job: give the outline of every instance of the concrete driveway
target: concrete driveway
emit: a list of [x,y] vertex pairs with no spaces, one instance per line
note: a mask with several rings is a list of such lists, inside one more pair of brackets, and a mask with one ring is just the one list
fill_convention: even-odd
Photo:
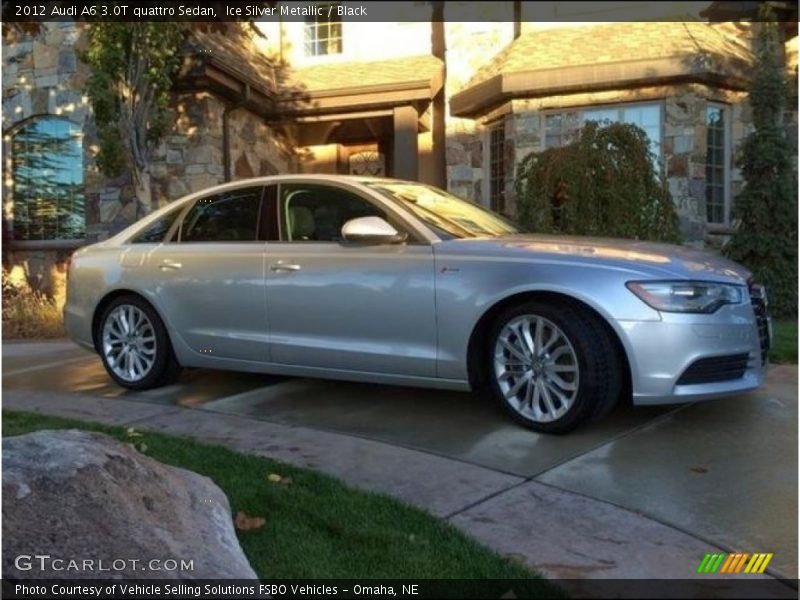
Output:
[[[94,398],[113,402],[190,407],[200,415],[209,413],[345,435],[448,458],[524,482],[534,482],[555,491],[569,492],[628,510],[688,534],[713,548],[732,551],[774,553],[769,572],[797,580],[798,395],[796,366],[774,367],[765,390],[728,399],[677,407],[643,408],[620,407],[610,418],[563,437],[538,435],[514,425],[488,401],[471,394],[197,370],[186,372],[175,386],[138,393],[128,392],[111,383],[98,359],[66,342],[34,344],[3,344],[3,391],[5,404],[24,409],[26,398]],[[472,529],[482,527],[479,516]]]

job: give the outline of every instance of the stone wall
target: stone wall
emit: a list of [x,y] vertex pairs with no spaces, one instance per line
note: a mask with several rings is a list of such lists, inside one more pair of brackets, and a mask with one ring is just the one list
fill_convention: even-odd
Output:
[[446,138],[446,156],[447,190],[454,195],[488,205],[488,198],[484,198],[484,139],[482,132],[473,124],[469,126],[459,124],[448,127]]
[[280,136],[260,118],[243,108],[230,112],[230,151],[232,166],[231,171],[233,179],[272,175],[295,170],[295,152],[286,139]]
[[699,242],[703,240],[705,229],[706,202],[705,197],[706,130],[705,119],[706,99],[688,90],[666,98],[664,104],[662,140],[663,162],[668,188],[679,217],[681,234],[686,241]]
[[187,194],[224,182],[222,119],[223,105],[215,96],[204,92],[179,95],[173,104],[177,116],[172,130],[156,151],[154,155],[152,175],[154,209]]
[[2,47],[3,71],[3,105],[2,118],[4,134],[16,125],[33,116],[48,114],[61,116],[83,127],[88,115],[87,102],[81,91],[88,74],[87,68],[78,61],[77,51],[80,47],[82,26],[71,23],[42,23],[41,31],[35,39],[25,35],[14,41],[6,41]]

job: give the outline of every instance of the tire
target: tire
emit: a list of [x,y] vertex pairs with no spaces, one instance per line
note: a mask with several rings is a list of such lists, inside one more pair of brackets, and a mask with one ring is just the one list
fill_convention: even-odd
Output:
[[[556,306],[540,301],[529,301],[506,310],[497,319],[488,336],[489,344],[486,354],[491,389],[497,401],[515,421],[537,432],[558,434],[569,432],[585,422],[608,414],[615,406],[621,394],[623,383],[622,364],[609,333],[597,317],[585,310],[567,303]],[[535,335],[540,327],[539,338]]]
[[116,298],[104,309],[95,333],[98,351],[108,374],[119,385],[128,389],[143,390],[159,387],[174,382],[180,371],[180,367],[174,355],[166,329],[160,317],[150,304],[140,297],[130,294]]

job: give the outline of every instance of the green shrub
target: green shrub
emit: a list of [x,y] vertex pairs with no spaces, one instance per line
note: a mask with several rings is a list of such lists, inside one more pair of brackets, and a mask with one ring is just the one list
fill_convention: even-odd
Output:
[[12,280],[5,268],[2,273],[2,332],[5,339],[21,338],[26,339],[45,339],[63,337],[65,333],[62,314],[58,301],[30,288],[28,284],[24,282]]
[[577,141],[564,147],[550,149],[527,156],[520,165],[515,183],[518,221],[523,228],[536,232],[604,236],[677,242],[680,238],[676,213],[666,184],[656,170],[645,131],[633,125],[614,123],[604,126],[589,121],[581,130]]
[[767,286],[772,311],[776,316],[789,317],[797,316],[798,256],[797,183],[794,176],[792,162],[794,151],[788,137],[783,118],[788,91],[783,67],[777,53],[779,41],[776,23],[764,20],[761,25],[757,43],[757,65],[748,97],[753,113],[754,130],[745,140],[737,157],[737,162],[745,181],[742,191],[735,199],[734,218],[739,222],[736,232],[724,249],[726,255],[748,267],[753,272],[755,280]]

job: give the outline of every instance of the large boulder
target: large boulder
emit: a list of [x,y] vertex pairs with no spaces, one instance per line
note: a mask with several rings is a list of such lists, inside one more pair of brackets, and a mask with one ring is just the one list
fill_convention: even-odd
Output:
[[210,579],[224,578],[251,579],[257,578],[241,549],[232,523],[230,506],[224,493],[208,478],[186,470],[165,465],[140,453],[133,447],[102,434],[75,430],[37,432],[3,439],[2,561],[4,578],[177,578]]

